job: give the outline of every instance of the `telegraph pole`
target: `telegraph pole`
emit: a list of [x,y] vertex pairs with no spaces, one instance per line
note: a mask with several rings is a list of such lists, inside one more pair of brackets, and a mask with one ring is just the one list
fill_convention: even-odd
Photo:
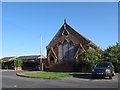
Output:
[[40,62],[42,59],[41,60],[42,53],[42,35],[40,33]]
[[42,59],[42,35],[40,33],[40,70],[43,70]]

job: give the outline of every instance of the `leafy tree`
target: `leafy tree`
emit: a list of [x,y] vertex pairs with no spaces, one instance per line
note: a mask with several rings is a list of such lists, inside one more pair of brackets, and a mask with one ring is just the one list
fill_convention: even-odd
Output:
[[79,60],[81,65],[83,66],[81,67],[85,69],[88,70],[87,72],[91,71],[91,68],[99,61],[103,59],[101,58],[102,56],[103,51],[98,47],[94,49],[92,48],[91,48],[85,51],[82,51],[80,54],[80,60]]
[[85,51],[80,52],[79,57],[80,55],[79,62],[80,66],[83,66],[81,67],[87,69],[85,70],[90,70],[92,67],[93,66],[99,61],[108,61],[112,62],[114,66],[116,71],[118,72],[118,67],[119,69],[118,63],[120,66],[120,47],[118,43],[115,44],[117,45],[110,46],[105,50],[103,51],[98,47],[94,49],[92,48]]
[[105,51],[104,49],[103,58],[104,61],[108,61],[112,62],[115,67],[116,70],[118,71],[116,66],[119,64],[120,64],[120,47],[118,43],[115,44],[117,45],[109,46]]
[[113,63],[119,63],[120,61],[120,51],[119,50],[120,48],[118,44],[112,46],[110,46],[104,51],[103,56],[103,60],[107,61],[111,61]]

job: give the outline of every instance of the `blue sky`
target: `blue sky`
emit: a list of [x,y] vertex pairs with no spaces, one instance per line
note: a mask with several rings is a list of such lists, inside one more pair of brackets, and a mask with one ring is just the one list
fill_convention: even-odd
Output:
[[64,21],[65,17],[67,19],[67,23],[77,31],[92,41],[103,49],[107,48],[109,45],[113,45],[117,43],[118,41],[118,6],[117,2],[105,3],[99,3],[101,2],[95,3],[91,2],[91,3],[86,2],[74,3],[61,3],[63,2],[55,3],[52,2],[48,3],[42,3],[44,2],[35,3],[31,2],[31,3],[27,2],[22,3],[18,2],[20,3],[3,3],[2,6],[2,57],[11,56],[32,55],[40,54],[40,34],[42,34],[42,54],[46,56],[46,47],[58,31],[62,25]]

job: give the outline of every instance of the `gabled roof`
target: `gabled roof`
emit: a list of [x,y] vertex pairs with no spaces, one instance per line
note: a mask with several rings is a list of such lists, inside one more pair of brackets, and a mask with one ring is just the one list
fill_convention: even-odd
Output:
[[67,30],[65,31],[69,32],[69,35],[65,38],[68,40],[72,41],[76,44],[80,44],[81,42],[82,45],[93,44],[91,45],[96,46],[93,42],[88,39],[76,31],[70,26],[66,23],[66,20],[65,22],[57,33],[54,37],[50,42],[48,46],[47,45],[47,49],[51,49],[49,48],[54,47],[54,45],[58,44],[60,41],[64,39],[64,37],[62,35],[63,31]]

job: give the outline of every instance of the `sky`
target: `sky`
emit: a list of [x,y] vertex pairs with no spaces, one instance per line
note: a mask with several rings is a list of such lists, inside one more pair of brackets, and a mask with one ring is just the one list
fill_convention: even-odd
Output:
[[65,17],[67,22],[67,23],[78,32],[89,39],[102,49],[106,49],[107,47],[111,45],[115,45],[118,40],[118,3],[116,2],[102,2],[81,2],[77,3],[69,2],[51,2],[47,3],[43,2],[15,2],[6,2],[2,3],[2,55],[1,57],[17,56],[30,55],[39,55],[40,53],[40,33],[42,36],[42,54],[46,56],[46,47],[55,35],[59,30],[63,24],[64,22]]

